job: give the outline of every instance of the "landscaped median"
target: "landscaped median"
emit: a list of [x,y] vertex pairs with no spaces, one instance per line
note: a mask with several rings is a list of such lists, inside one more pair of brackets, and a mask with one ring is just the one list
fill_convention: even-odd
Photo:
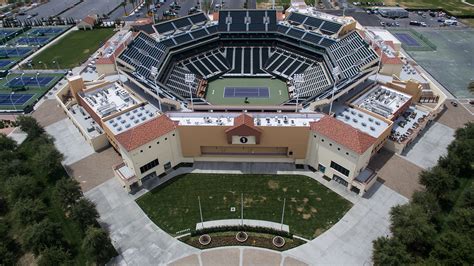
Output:
[[236,234],[239,230],[232,228],[228,230],[215,230],[209,229],[205,232],[196,231],[196,224],[201,222],[199,206],[200,200],[204,222],[226,219],[241,219],[241,204],[243,200],[243,208],[244,218],[281,223],[283,209],[285,210],[283,223],[289,226],[291,234],[283,235],[286,241],[285,249],[299,245],[305,242],[291,237],[294,235],[308,239],[313,239],[334,225],[351,208],[352,204],[318,182],[309,177],[301,175],[273,175],[199,174],[186,174],[174,178],[136,200],[138,204],[156,225],[173,236],[177,236],[187,232],[192,232],[192,236],[180,239],[191,245],[199,245],[198,235],[208,233],[213,240],[206,248],[216,245],[250,245],[271,248],[272,244],[272,238],[276,235],[282,235],[272,230],[252,230],[248,228],[242,228],[248,235],[248,240],[241,242],[237,241]]

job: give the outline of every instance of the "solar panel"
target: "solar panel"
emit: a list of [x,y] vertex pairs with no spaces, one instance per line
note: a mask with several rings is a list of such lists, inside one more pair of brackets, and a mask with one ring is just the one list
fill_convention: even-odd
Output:
[[289,30],[287,34],[290,36],[297,38],[301,38],[304,34],[305,32],[301,30],[298,30],[293,28]]
[[192,38],[190,34],[186,33],[184,34],[182,34],[174,37],[174,41],[175,40],[177,44],[181,44],[192,40]]
[[195,14],[189,17],[189,19],[193,22],[191,23],[197,24],[203,22],[208,21],[208,20],[204,13],[198,13],[196,14]]
[[155,30],[160,34],[166,33],[167,32],[174,31],[175,29],[171,22],[165,22],[161,23],[154,25]]

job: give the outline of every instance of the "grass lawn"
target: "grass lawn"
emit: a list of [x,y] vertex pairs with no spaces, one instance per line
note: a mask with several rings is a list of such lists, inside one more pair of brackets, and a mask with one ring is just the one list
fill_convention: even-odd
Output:
[[[284,224],[288,224],[292,233],[296,235],[311,239],[316,237],[336,223],[351,208],[352,204],[316,181],[306,176],[290,175],[242,175],[220,174],[185,174],[172,180],[168,183],[153,190],[137,200],[138,204],[155,224],[175,237],[180,230],[194,229],[200,218],[198,204],[198,196],[200,196],[204,221],[224,219],[240,219],[240,209],[241,193],[243,193],[244,203],[244,218],[280,222],[284,198],[286,198],[285,216]],[[230,207],[235,207],[237,211],[231,212]]]
[[[33,63],[34,67],[39,69],[47,67],[53,69],[57,68],[56,64],[53,64],[53,61],[57,61],[61,69],[72,68],[78,66],[85,61],[107,40],[114,34],[113,29],[109,28],[97,29],[86,31],[81,30],[72,32],[60,40],[55,44],[49,47],[38,55],[33,58]],[[41,60],[42,64],[38,64]]]
[[245,97],[238,98],[234,97],[230,98],[224,97],[224,91],[225,87],[267,87],[269,90],[269,98],[256,98],[248,97],[249,104],[254,105],[279,105],[289,99],[287,85],[282,81],[277,79],[265,78],[225,78],[221,79],[218,79],[209,83],[207,91],[206,98],[209,102],[215,105],[245,105]]

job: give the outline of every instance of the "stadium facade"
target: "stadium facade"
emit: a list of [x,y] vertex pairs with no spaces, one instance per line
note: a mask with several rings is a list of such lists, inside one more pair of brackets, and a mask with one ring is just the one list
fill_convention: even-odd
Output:
[[[122,157],[123,162],[113,168],[116,177],[129,192],[138,188],[148,179],[160,178],[181,165],[203,161],[228,162],[277,162],[303,165],[310,170],[321,172],[327,179],[336,181],[350,190],[362,195],[376,182],[376,172],[366,168],[372,156],[384,146],[396,152],[404,149],[433,117],[429,110],[415,104],[422,99],[422,87],[419,83],[398,81],[382,85],[368,79],[376,74],[381,64],[379,54],[384,51],[371,49],[374,43],[363,29],[356,29],[356,21],[313,11],[305,13],[292,12],[285,18],[274,10],[222,10],[211,19],[201,13],[153,25],[151,32],[135,32],[133,36],[123,37],[117,53],[113,48],[108,54],[117,71],[129,79],[126,83],[113,83],[105,81],[84,82],[79,76],[69,78],[68,86],[58,92],[57,98],[61,106],[96,151],[111,144]],[[210,84],[217,80],[225,84],[226,80],[240,78],[278,79],[287,86],[284,92],[286,100],[278,104],[257,105],[247,102],[247,96],[242,104],[211,104],[207,99]],[[275,92],[270,88],[246,88],[244,83],[241,88],[232,84],[229,92],[223,91],[223,98],[243,92],[267,96]]]

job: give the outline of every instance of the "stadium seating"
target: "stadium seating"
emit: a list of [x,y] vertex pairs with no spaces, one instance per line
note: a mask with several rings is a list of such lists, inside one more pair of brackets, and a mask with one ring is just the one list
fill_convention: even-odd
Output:
[[317,30],[322,33],[328,35],[332,35],[339,32],[342,25],[336,22],[327,20],[324,19],[293,12],[289,16],[287,20],[294,25],[303,25],[306,29],[311,30]]
[[229,70],[229,65],[227,61],[224,57],[219,49],[215,49],[210,52],[203,53],[188,59],[184,60],[183,63],[191,72],[197,75],[206,79],[209,79],[215,76],[221,75]]
[[153,67],[157,67],[160,61],[166,53],[166,46],[158,42],[145,33],[140,33],[128,47],[120,56],[119,58],[128,64],[134,67],[136,72],[144,78],[147,79],[153,79],[151,71]]
[[375,52],[371,49],[366,41],[362,38],[358,32],[354,31],[343,38],[338,42],[333,44],[329,47],[330,55],[339,67],[343,78],[349,78],[358,75],[361,71],[363,69],[370,64],[375,61],[378,57]]
[[263,32],[274,31],[276,28],[276,10],[225,10],[219,12],[219,24],[218,28],[220,32]]
[[315,96],[323,92],[327,89],[332,85],[332,80],[330,75],[328,71],[323,64],[318,62],[305,70],[304,73],[304,82],[297,85],[298,91],[293,94],[298,93],[300,97],[308,97]]
[[268,74],[262,69],[269,57],[270,51],[270,47],[225,47],[225,55],[228,62],[233,62],[233,64],[230,64],[231,71],[226,74],[228,76],[239,76],[246,75],[255,76],[253,75],[262,76],[268,76]]
[[287,79],[298,73],[303,73],[307,68],[315,63],[314,61],[301,55],[291,52],[287,51],[277,48],[275,51],[267,61],[265,69],[267,72],[281,77]]
[[196,77],[195,81],[188,85],[185,81],[185,75],[192,73],[187,67],[181,64],[175,64],[170,74],[166,83],[166,86],[174,92],[184,97],[189,97],[189,93],[190,87],[192,93],[195,98],[197,94],[197,90],[200,79],[199,77]]
[[204,13],[197,13],[192,15],[177,19],[164,22],[158,23],[153,26],[155,30],[158,34],[171,34],[175,32],[176,31],[185,31],[189,29],[194,25],[200,25],[204,24],[209,21],[208,20]]

